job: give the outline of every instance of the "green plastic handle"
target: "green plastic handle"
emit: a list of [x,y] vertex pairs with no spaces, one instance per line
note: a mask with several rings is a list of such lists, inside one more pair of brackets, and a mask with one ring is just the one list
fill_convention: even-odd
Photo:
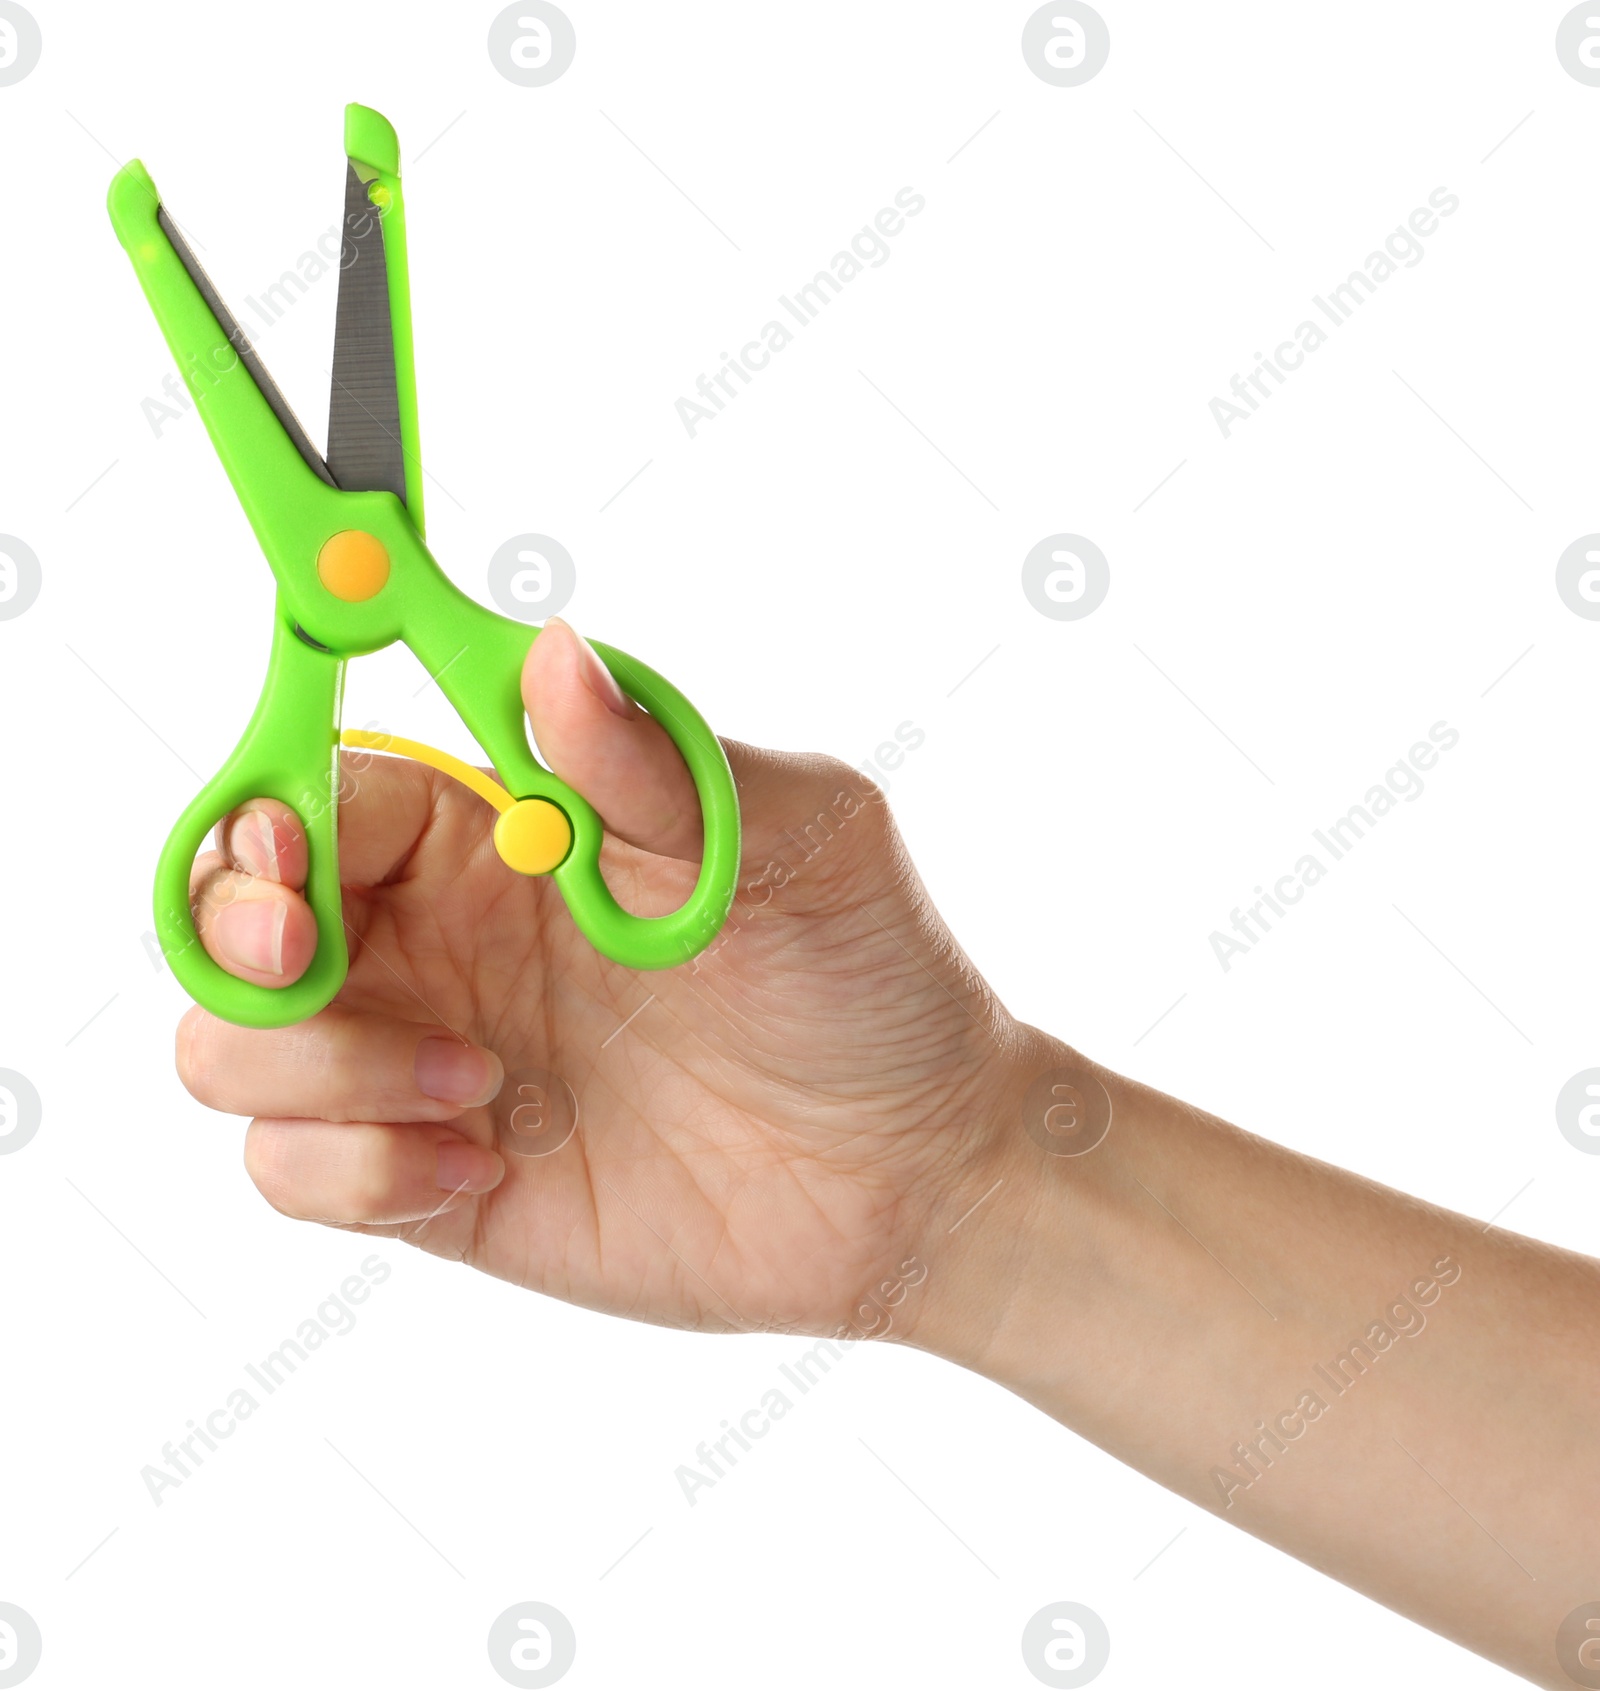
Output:
[[575,847],[554,877],[580,930],[595,948],[614,960],[638,969],[668,968],[688,961],[709,945],[726,921],[736,889],[742,849],[740,812],[735,784],[721,743],[689,700],[655,670],[615,648],[598,641],[593,646],[626,693],[661,723],[684,759],[695,784],[702,811],[704,843],[700,873],[691,896],[678,911],[662,917],[640,918],[621,908],[598,870],[602,830],[597,815],[592,832],[575,826]]
[[[284,1026],[304,1020],[327,1005],[345,982],[347,958],[336,842],[339,773],[336,742],[344,663],[310,646],[296,634],[281,605],[277,608],[267,675],[256,710],[232,755],[182,814],[159,857],[155,886],[156,933],[177,980],[199,1004],[228,1021],[261,1028]],[[217,965],[196,935],[189,890],[192,865],[211,828],[236,807],[257,796],[276,798],[296,812],[306,832],[309,867],[306,895],[317,920],[318,946],[306,974],[284,988],[263,987],[238,979]]]

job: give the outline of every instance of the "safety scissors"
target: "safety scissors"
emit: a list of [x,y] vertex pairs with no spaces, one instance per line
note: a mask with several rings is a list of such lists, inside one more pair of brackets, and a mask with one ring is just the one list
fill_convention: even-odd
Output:
[[[234,1023],[268,1028],[300,1021],[327,1005],[349,969],[337,852],[339,742],[416,755],[467,782],[500,811],[493,838],[500,857],[516,872],[552,875],[577,926],[597,950],[628,968],[665,968],[690,960],[716,936],[731,906],[740,855],[739,803],[722,746],[690,702],[654,670],[608,645],[595,647],[625,692],[663,725],[687,763],[702,808],[705,850],[689,900],[672,914],[645,919],[621,909],[599,872],[602,820],[582,797],[539,763],[530,748],[519,684],[522,663],[539,630],[488,611],[451,584],[424,543],[422,481],[398,141],[390,122],[370,108],[351,103],[345,112],[345,216],[326,456],[319,454],[169,215],[141,161],[120,169],[107,196],[111,219],[277,582],[276,610],[267,675],[256,710],[232,755],[180,817],[159,859],[155,890],[156,934],[178,980],[206,1009]],[[308,897],[318,922],[317,951],[305,975],[283,989],[252,985],[221,970],[197,941],[188,885],[192,864],[208,830],[220,817],[256,795],[275,797],[299,814],[308,839]],[[390,735],[339,731],[344,664],[397,641],[410,646],[485,752],[500,783],[445,754]]]

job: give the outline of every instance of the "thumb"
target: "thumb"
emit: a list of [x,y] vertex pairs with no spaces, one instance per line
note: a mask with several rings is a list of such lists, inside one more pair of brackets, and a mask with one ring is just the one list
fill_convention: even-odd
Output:
[[703,845],[699,800],[691,776],[663,726],[627,698],[593,647],[559,617],[549,618],[533,642],[522,671],[521,692],[537,744],[548,766],[595,807],[610,833],[648,852],[676,858],[698,860]]

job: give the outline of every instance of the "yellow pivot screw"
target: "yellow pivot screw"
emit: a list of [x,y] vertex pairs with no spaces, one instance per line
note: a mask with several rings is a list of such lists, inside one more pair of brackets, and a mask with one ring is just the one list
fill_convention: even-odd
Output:
[[539,798],[528,798],[513,802],[497,819],[493,834],[495,847],[502,860],[516,872],[527,875],[546,874],[557,868],[567,855],[573,842],[571,824],[563,810],[552,802]]
[[336,597],[347,602],[362,602],[375,596],[386,584],[390,573],[390,561],[386,548],[378,538],[367,531],[352,529],[335,533],[320,548],[317,563],[318,576],[325,588]]

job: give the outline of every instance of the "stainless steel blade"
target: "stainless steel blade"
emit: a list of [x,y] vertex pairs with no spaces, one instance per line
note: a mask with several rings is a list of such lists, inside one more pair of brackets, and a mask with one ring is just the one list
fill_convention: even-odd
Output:
[[306,462],[325,483],[337,485],[328,465],[316,450],[289,404],[186,241],[163,207],[157,207],[158,222],[205,302],[283,428]]
[[327,462],[336,484],[343,490],[387,490],[406,500],[406,468],[401,440],[397,384],[382,222],[354,168],[347,159],[345,211],[330,400]]

